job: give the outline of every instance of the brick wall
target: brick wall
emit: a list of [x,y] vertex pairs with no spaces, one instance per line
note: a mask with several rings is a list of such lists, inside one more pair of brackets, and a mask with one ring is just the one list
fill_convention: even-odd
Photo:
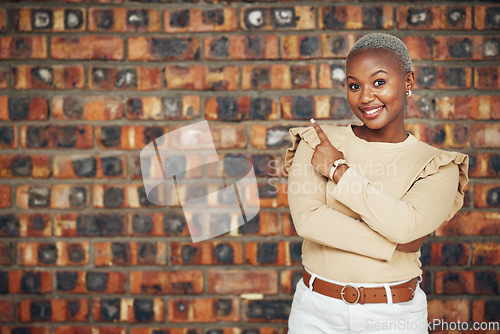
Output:
[[[466,152],[471,156],[470,181],[463,210],[429,237],[422,250],[430,317],[447,321],[500,321],[499,276],[500,270],[500,153],[500,6],[493,1],[364,1],[265,1],[257,2],[205,0],[179,1],[159,0],[35,0],[0,4],[0,333],[71,333],[272,334],[285,333],[293,288],[300,276],[300,239],[295,233],[287,207],[285,179],[279,169],[285,149],[290,143],[288,128],[307,124],[311,116],[325,123],[345,124],[354,121],[345,99],[344,57],[356,39],[367,32],[384,31],[401,36],[411,51],[418,83],[407,108],[407,129],[418,138],[438,147]],[[208,119],[219,155],[244,156],[253,162],[258,181],[262,208],[257,219],[221,237],[192,244],[179,207],[162,207],[148,202],[141,179],[139,152],[149,142],[176,127]]]

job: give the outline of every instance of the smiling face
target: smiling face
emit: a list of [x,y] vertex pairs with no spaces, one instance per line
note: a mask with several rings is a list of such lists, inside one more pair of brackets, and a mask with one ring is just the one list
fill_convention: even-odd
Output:
[[379,134],[383,132],[385,137],[397,137],[405,134],[404,129],[404,112],[406,97],[405,93],[413,87],[414,77],[413,71],[405,75],[401,64],[392,51],[382,49],[378,50],[365,50],[349,55],[346,64],[347,88],[347,99],[351,109],[358,118],[364,123],[366,129],[379,130]]

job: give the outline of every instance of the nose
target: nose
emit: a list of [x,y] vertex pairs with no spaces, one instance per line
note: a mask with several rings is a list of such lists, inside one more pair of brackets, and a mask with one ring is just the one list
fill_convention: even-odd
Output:
[[372,89],[368,87],[363,87],[361,91],[361,94],[360,99],[362,103],[368,103],[374,100],[374,97]]

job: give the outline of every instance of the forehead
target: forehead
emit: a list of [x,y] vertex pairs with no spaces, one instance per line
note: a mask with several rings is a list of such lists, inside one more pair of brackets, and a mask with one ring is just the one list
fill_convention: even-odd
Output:
[[373,68],[374,71],[381,69],[392,72],[395,71],[402,73],[403,71],[403,65],[399,59],[392,50],[386,49],[367,49],[365,50],[359,51],[349,55],[346,60],[346,72],[361,71],[366,71],[366,67]]

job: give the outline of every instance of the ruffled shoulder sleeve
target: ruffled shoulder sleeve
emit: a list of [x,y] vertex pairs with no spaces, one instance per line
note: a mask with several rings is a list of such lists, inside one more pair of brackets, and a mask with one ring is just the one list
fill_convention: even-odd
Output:
[[458,186],[453,207],[446,219],[448,221],[462,208],[464,201],[464,189],[469,182],[468,173],[469,159],[468,155],[459,152],[455,152],[439,150],[425,166],[420,172],[417,179],[421,179],[439,172],[440,167],[453,163],[458,166],[459,176]]
[[300,141],[303,140],[308,143],[310,147],[314,149],[320,142],[316,132],[312,126],[306,127],[297,127],[289,129],[289,132],[292,138],[292,146],[288,148],[285,154],[284,163],[284,173],[286,177],[292,164],[294,156]]

